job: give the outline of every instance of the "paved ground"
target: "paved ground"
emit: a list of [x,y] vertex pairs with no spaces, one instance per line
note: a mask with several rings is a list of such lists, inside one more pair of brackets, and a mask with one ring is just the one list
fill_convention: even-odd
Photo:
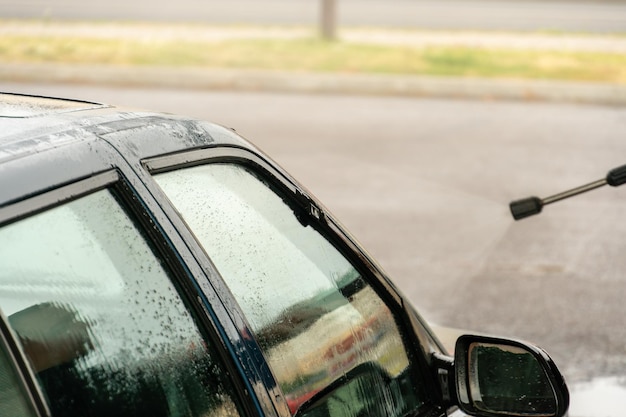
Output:
[[[626,32],[626,2],[617,0],[399,0],[336,0],[339,25],[355,26],[400,27],[445,30],[453,29],[496,30],[519,30],[523,31],[546,30],[605,33]],[[2,17],[60,19],[117,20],[254,24],[277,24],[316,25],[318,20],[320,0],[181,0],[156,4],[147,0],[112,0],[96,2],[86,2],[82,0],[2,0]]]
[[[407,29],[372,27],[368,28],[346,27],[337,34],[342,41],[357,43],[392,45],[408,45],[420,47],[435,46],[464,46],[511,49],[573,51],[593,51],[619,53],[626,53],[626,37],[609,34],[601,34],[585,35],[573,33],[561,35],[537,32],[533,33],[515,32],[511,30],[497,32],[464,30],[444,31],[421,29]],[[302,26],[217,25],[159,23],[87,22],[46,21],[11,20],[0,23],[0,35],[30,35],[35,34],[47,37],[54,36],[127,39],[166,40],[194,40],[217,41],[232,39],[280,39],[309,38],[317,35],[314,28]]]

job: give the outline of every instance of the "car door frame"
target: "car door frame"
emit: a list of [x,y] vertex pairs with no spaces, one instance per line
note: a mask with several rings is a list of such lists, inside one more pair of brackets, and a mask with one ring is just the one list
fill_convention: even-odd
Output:
[[[246,352],[237,352],[235,347],[240,339],[239,329],[230,319],[230,315],[194,257],[186,249],[186,245],[168,225],[167,217],[160,213],[159,206],[120,152],[105,141],[92,137],[84,130],[85,138],[71,143],[6,162],[0,165],[0,185],[11,184],[0,198],[0,224],[5,225],[22,219],[80,197],[105,188],[114,188],[124,207],[135,217],[138,225],[166,263],[172,274],[179,292],[185,301],[185,306],[199,322],[198,326],[205,337],[215,344],[222,364],[226,367],[237,393],[238,401],[243,407],[245,415],[276,415],[264,386],[251,383],[250,371],[241,366]],[[28,390],[41,415],[50,415],[32,372],[21,372],[27,386],[37,388]],[[18,359],[24,355],[11,332],[3,334],[20,352]],[[93,130],[98,131],[102,126],[94,126]],[[37,166],[36,173],[31,167]]]
[[[261,172],[264,178],[291,195],[293,199],[323,231],[324,235],[348,260],[367,272],[367,280],[400,321],[399,325],[408,341],[406,347],[412,363],[417,364],[420,379],[426,381],[425,388],[430,402],[424,409],[424,415],[439,415],[445,413],[438,382],[432,375],[431,358],[434,352],[443,353],[443,350],[421,318],[372,259],[340,225],[314,197],[283,170],[255,148],[236,144],[216,145],[210,145],[142,159],[142,167],[149,175],[190,166],[219,162],[235,162]],[[197,259],[206,263],[206,268],[213,271],[212,276],[221,282],[214,285],[227,291],[224,295],[229,300],[224,303],[235,306],[243,318],[242,313],[210,259],[210,255],[206,254],[172,206],[168,205],[161,208],[166,212],[196,255]],[[158,201],[169,201],[165,195],[156,184],[150,184],[151,192],[158,196]],[[275,393],[275,399],[284,399],[282,392]],[[149,185],[149,179],[145,178],[144,182]]]

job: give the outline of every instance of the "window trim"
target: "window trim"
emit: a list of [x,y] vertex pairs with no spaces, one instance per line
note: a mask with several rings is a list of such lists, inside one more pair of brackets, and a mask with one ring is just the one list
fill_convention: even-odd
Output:
[[[353,237],[313,198],[284,170],[266,156],[258,152],[235,145],[217,145],[202,148],[188,149],[178,152],[142,159],[141,164],[150,176],[185,168],[214,163],[233,163],[248,167],[262,176],[272,187],[276,187],[293,199],[295,203],[303,204],[304,200],[322,212],[313,225],[358,270],[392,312],[403,334],[403,340],[409,360],[414,364],[412,372],[415,378],[423,382],[423,388],[427,397],[420,409],[426,415],[439,414],[442,409],[439,393],[429,365],[429,353],[415,329],[416,324],[411,307],[405,306],[406,302],[373,259],[361,248]],[[211,257],[204,250],[196,238],[192,237],[204,258],[197,261],[212,264]],[[154,180],[156,187],[162,195],[166,196]],[[186,226],[184,219],[179,220]],[[284,395],[281,389],[282,402]],[[217,269],[212,267],[219,276]]]
[[43,211],[61,205],[66,202],[103,189],[120,181],[121,176],[117,170],[109,170],[59,187],[0,207],[0,226],[2,226],[26,218]]
[[[223,161],[223,162],[236,161],[248,166],[254,166],[272,174],[272,177],[278,177],[274,171],[274,167],[266,162],[266,158],[245,148],[232,145],[220,145],[196,149],[188,149],[174,153],[144,159],[140,162],[144,168],[151,176],[162,173],[195,166],[204,165],[211,163]],[[296,189],[294,182],[290,181],[291,188]],[[288,177],[284,172],[280,172],[284,177]]]

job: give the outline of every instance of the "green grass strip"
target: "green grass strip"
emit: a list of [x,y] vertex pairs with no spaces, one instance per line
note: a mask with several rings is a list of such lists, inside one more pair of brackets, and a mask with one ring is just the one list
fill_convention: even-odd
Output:
[[572,52],[492,49],[469,47],[423,47],[367,45],[342,42],[327,42],[315,39],[293,39],[231,40],[216,42],[165,41],[51,37],[47,38],[24,36],[2,36],[0,40],[0,62],[59,63],[191,67],[354,73],[485,77],[490,78],[510,78],[585,81],[626,84],[626,54],[598,52]]

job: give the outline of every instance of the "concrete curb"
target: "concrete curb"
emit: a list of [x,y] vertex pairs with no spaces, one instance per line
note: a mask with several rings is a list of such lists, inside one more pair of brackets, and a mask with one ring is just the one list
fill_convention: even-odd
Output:
[[520,80],[493,80],[489,79],[394,75],[316,73],[273,71],[239,70],[221,70],[198,68],[92,66],[88,65],[32,64],[13,64],[1,63],[0,68],[0,81],[50,83],[62,83],[159,88],[246,91],[269,91],[280,92],[377,95],[407,97],[437,97],[498,100],[522,100],[577,103],[626,106],[626,86],[596,83]]

